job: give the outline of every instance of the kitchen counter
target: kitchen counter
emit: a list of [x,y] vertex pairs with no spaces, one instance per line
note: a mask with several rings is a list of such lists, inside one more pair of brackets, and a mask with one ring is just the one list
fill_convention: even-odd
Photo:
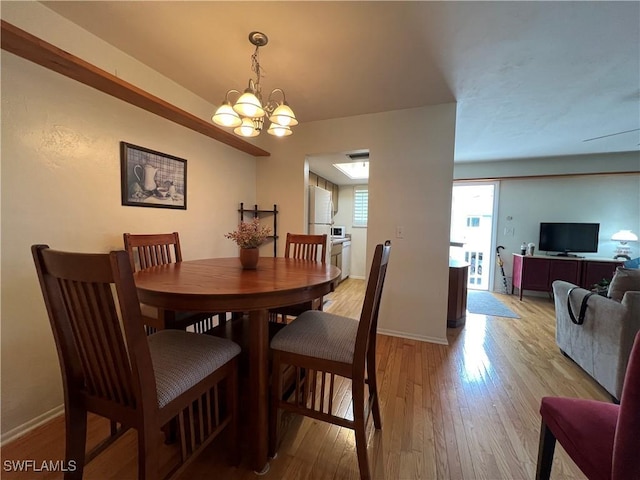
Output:
[[331,238],[331,245],[334,245],[341,244],[347,241],[351,241],[351,238]]
[[331,264],[336,266],[342,270],[341,281],[348,277],[350,273],[350,267],[351,257],[350,253],[351,249],[351,236],[349,235],[346,237],[335,237],[331,238],[330,251],[330,260]]

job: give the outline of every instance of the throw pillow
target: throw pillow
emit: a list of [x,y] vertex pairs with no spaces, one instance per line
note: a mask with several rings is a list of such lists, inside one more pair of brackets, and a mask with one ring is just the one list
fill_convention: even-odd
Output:
[[608,295],[611,299],[621,302],[626,291],[640,291],[640,269],[631,269],[620,267],[618,267],[609,286]]
[[626,268],[633,268],[640,269],[640,257],[625,261],[623,265]]

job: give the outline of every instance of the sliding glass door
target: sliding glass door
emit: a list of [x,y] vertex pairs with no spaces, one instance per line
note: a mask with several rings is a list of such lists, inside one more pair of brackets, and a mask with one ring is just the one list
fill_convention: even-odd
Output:
[[452,247],[450,255],[454,258],[470,264],[468,286],[470,289],[490,290],[493,283],[495,256],[495,211],[497,207],[497,182],[475,182],[473,183],[454,183],[452,197],[452,209],[450,238]]

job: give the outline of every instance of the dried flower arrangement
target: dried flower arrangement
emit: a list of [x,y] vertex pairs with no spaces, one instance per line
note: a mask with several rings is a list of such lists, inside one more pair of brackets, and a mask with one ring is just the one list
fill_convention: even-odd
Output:
[[251,248],[256,248],[262,244],[266,238],[270,236],[271,232],[271,228],[266,226],[261,226],[258,218],[254,218],[251,222],[241,222],[236,230],[223,235],[227,238],[235,241],[239,247],[244,249]]

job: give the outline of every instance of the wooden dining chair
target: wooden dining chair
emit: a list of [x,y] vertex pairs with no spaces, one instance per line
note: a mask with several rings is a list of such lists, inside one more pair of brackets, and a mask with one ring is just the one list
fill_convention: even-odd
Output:
[[[137,271],[165,264],[181,262],[182,256],[178,231],[171,233],[149,234],[135,234],[123,233],[124,246],[129,255],[132,271]],[[179,329],[190,329],[198,333],[204,333],[219,325],[224,325],[226,321],[226,312],[175,312],[156,308],[145,304],[141,304],[143,318],[148,334],[168,328]]]
[[[287,233],[284,258],[292,258],[302,260],[325,263],[326,258],[327,238],[326,234],[319,235],[297,234]],[[284,307],[269,310],[269,317],[270,321],[284,324],[288,323],[288,317],[296,317],[305,311],[310,310],[322,310],[323,297],[311,301]]]
[[[295,321],[287,325],[276,334],[270,343],[273,362],[273,372],[271,395],[269,452],[271,456],[276,455],[281,410],[286,410],[354,430],[360,476],[363,480],[371,478],[367,456],[366,427],[369,415],[373,414],[374,428],[382,428],[375,364],[377,323],[381,298],[391,247],[388,242],[376,246],[362,310],[360,320],[340,316],[321,311],[311,310],[301,314]],[[340,416],[333,398],[336,376],[352,380],[352,416]],[[283,370],[295,368],[295,388],[292,394],[283,394]],[[369,392],[365,397],[365,387]]]
[[556,439],[589,480],[617,480],[640,479],[640,455],[638,454],[640,425],[640,332],[635,338],[626,371],[619,405],[596,400],[560,397],[542,397],[540,411],[542,418],[536,478],[538,480],[548,480],[550,476]]
[[[66,444],[65,465],[76,465],[75,471],[67,470],[64,475],[65,480],[82,479],[84,466],[129,428],[137,429],[138,447],[138,479],[155,480],[161,478],[160,449],[163,439],[161,429],[171,422],[176,425],[180,448],[180,463],[163,470],[169,470],[167,477],[173,478],[225,428],[229,428],[229,444],[231,457],[234,463],[238,462],[237,435],[237,359],[241,347],[229,340],[177,330],[164,330],[146,337],[143,326],[136,289],[128,255],[124,250],[107,254],[86,254],[55,251],[44,245],[33,245],[32,253],[58,353],[64,387]],[[122,429],[92,451],[85,454],[88,411],[122,424]]]

